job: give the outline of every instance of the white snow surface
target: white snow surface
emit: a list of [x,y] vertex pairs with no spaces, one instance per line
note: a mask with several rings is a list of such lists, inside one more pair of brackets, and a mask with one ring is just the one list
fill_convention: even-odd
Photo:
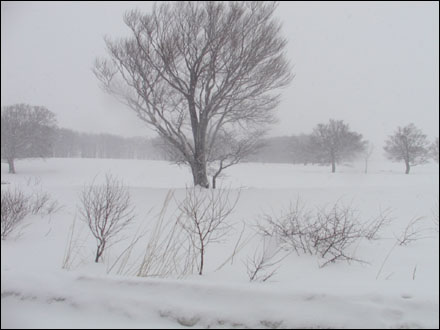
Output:
[[[281,164],[246,163],[230,168],[219,183],[233,194],[240,193],[240,199],[230,219],[237,229],[222,242],[208,247],[204,276],[191,275],[182,279],[172,278],[164,279],[117,275],[107,271],[115,258],[126,245],[125,240],[109,248],[102,263],[94,264],[94,241],[80,220],[75,223],[81,235],[80,251],[70,270],[61,269],[72,222],[78,217],[79,194],[84,185],[102,179],[103,174],[110,173],[123,179],[130,190],[136,209],[135,223],[126,234],[131,238],[141,227],[151,225],[169,190],[174,190],[175,201],[183,198],[186,186],[191,186],[191,174],[187,168],[159,161],[83,159],[18,160],[16,176],[8,174],[6,163],[1,166],[2,190],[19,187],[31,193],[37,188],[49,193],[63,208],[48,216],[29,216],[19,231],[1,242],[1,328],[320,328],[439,328],[439,237],[433,220],[438,214],[439,179],[437,163],[414,167],[409,175],[403,174],[403,164],[371,163],[368,174],[364,174],[362,164],[338,167],[336,174],[331,174],[328,167]],[[331,205],[337,201],[356,208],[362,221],[366,221],[388,208],[394,221],[383,231],[381,240],[361,242],[353,253],[366,263],[337,262],[321,268],[322,260],[315,256],[291,254],[283,260],[275,276],[265,283],[249,282],[245,262],[259,244],[257,240],[252,241],[219,269],[232,253],[243,224],[247,224],[244,237],[249,237],[262,213],[277,213],[298,199],[310,208]],[[395,246],[396,239],[414,217],[422,217],[423,237],[407,246]],[[138,248],[142,251],[148,242],[148,233]],[[168,215],[172,222],[176,215],[171,210]]]

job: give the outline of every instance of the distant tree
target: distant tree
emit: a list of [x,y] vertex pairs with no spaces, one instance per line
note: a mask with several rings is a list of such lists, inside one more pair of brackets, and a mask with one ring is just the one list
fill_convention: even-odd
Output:
[[233,2],[213,1],[200,2],[180,1],[163,3],[155,6],[150,14],[133,11],[127,13],[123,19],[132,32],[130,37],[113,41],[105,40],[110,59],[95,61],[94,73],[104,88],[137,113],[138,117],[152,127],[159,135],[176,149],[191,167],[194,185],[209,187],[207,169],[209,141],[215,141],[222,130],[229,132],[265,126],[273,121],[274,111],[279,101],[279,91],[291,81],[292,76],[285,52],[287,41],[281,34],[281,23],[274,17],[276,3],[260,1],[237,1]]
[[363,152],[365,166],[364,169],[364,173],[367,173],[368,171],[368,166],[369,160],[372,154],[373,154],[374,148],[374,143],[373,145],[370,141],[366,142],[364,153]]
[[431,145],[429,149],[430,155],[433,160],[437,163],[439,163],[439,138],[437,137],[433,143]]
[[386,142],[384,149],[386,153],[387,158],[397,162],[404,161],[406,166],[405,174],[409,174],[411,166],[413,166],[427,162],[428,150],[428,142],[425,134],[412,123],[404,127],[398,127],[394,134],[390,136]]
[[47,157],[52,155],[52,147],[55,136],[56,123],[55,114],[44,107],[24,104],[17,104],[15,105],[7,106],[2,109],[1,116],[1,158],[7,161],[9,165],[9,173],[15,173],[15,159],[38,157]]
[[349,125],[340,120],[331,120],[326,124],[318,124],[311,136],[311,151],[313,154],[316,162],[324,164],[331,164],[332,168],[332,173],[334,173],[336,169],[336,165],[342,161],[346,161],[351,160],[357,156],[365,150],[365,143],[362,139],[362,135],[355,132],[350,131]]

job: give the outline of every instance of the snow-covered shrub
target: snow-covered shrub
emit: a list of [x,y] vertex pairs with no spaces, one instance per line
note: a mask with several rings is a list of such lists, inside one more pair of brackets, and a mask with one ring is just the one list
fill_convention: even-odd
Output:
[[294,204],[292,203],[287,211],[277,216],[267,214],[263,216],[263,220],[259,225],[260,232],[268,236],[275,237],[278,241],[285,249],[295,251],[298,255],[303,254],[317,255],[325,260],[322,267],[330,263],[343,260],[348,261],[354,261],[363,262],[354,256],[352,247],[357,244],[360,240],[365,239],[370,240],[379,238],[379,231],[390,222],[387,214],[382,214],[371,222],[363,226],[359,221],[359,214],[353,207],[341,205],[340,203],[336,203],[329,208],[325,206],[314,211],[308,209],[298,201]]
[[262,215],[262,220],[258,226],[261,233],[265,236],[275,237],[279,242],[280,244],[289,249],[295,251],[299,256],[301,253],[308,254],[314,254],[310,238],[310,233],[312,225],[312,214],[297,200],[295,204],[291,203],[287,211],[283,212],[279,215],[267,214]]
[[329,209],[323,208],[317,211],[309,234],[313,249],[317,255],[326,260],[322,267],[329,263],[341,260],[352,261],[350,260],[362,262],[349,253],[352,252],[351,247],[361,239],[365,237],[365,232],[363,227],[358,221],[358,216],[357,211],[350,207],[336,204]]
[[30,197],[25,194],[22,190],[17,188],[13,189],[7,189],[1,191],[1,239],[6,239],[7,236],[17,229],[17,228],[27,215],[31,213],[30,201]]
[[29,215],[38,215],[42,216],[51,214],[57,211],[59,208],[58,202],[52,198],[49,194],[41,190],[40,187],[38,191],[32,188],[29,192],[29,183],[25,189],[23,189],[18,187],[2,190],[1,195],[1,238],[4,239],[13,231],[18,227],[20,223]]
[[208,245],[221,241],[224,237],[228,235],[232,229],[232,225],[227,221],[238,202],[240,194],[235,197],[230,197],[230,189],[213,189],[209,190],[195,187],[193,188],[187,188],[185,199],[180,203],[179,208],[181,214],[179,218],[179,223],[188,236],[193,248],[200,257],[198,266],[199,272],[199,276],[203,274],[206,250]]
[[95,238],[97,242],[97,249],[95,262],[98,262],[104,252],[105,248],[114,242],[120,232],[128,226],[134,217],[134,209],[131,205],[130,195],[127,187],[118,179],[110,175],[106,175],[104,184],[100,185],[93,182],[90,186],[86,186],[82,192],[80,199],[81,204],[79,208],[79,213],[81,218],[88,226],[92,234]]

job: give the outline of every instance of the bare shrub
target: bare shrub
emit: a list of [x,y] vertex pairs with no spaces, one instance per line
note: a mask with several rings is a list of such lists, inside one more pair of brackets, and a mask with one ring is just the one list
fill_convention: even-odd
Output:
[[1,239],[3,240],[17,228],[27,215],[31,213],[31,210],[29,206],[29,198],[24,192],[17,188],[15,189],[9,189],[1,191]]
[[343,206],[336,204],[329,209],[323,208],[317,212],[315,221],[311,227],[310,236],[315,253],[326,260],[322,267],[330,263],[341,260],[364,262],[349,254],[353,245],[364,237],[364,231],[361,225],[359,224],[357,211],[348,206]]
[[379,239],[379,232],[384,226],[390,223],[390,219],[387,213],[382,213],[366,225],[362,225],[359,221],[359,215],[356,209],[350,206],[344,206],[337,202],[331,208],[323,207],[318,209],[313,212],[307,208],[297,200],[296,203],[291,203],[288,210],[277,216],[266,214],[262,217],[263,222],[258,225],[260,232],[267,236],[276,237],[278,241],[285,249],[295,251],[298,255],[303,254],[317,255],[325,260],[321,267],[337,261],[351,261],[364,262],[350,253],[355,245],[363,239],[373,240],[374,239]]
[[283,212],[279,215],[265,214],[262,217],[262,223],[260,222],[258,226],[260,232],[265,236],[275,237],[285,248],[294,250],[298,255],[303,254],[314,254],[309,235],[312,227],[312,215],[298,199],[295,204],[291,203],[290,204],[287,212]]
[[32,188],[41,183],[38,178],[28,178],[24,189],[18,187],[2,190],[1,195],[1,238],[4,239],[13,231],[18,227],[20,222],[29,215],[38,215],[42,216],[51,214],[57,211],[60,207],[57,201],[52,199],[50,195],[40,189],[38,191]]
[[205,261],[206,250],[208,245],[221,241],[232,229],[231,224],[227,221],[238,202],[240,194],[237,194],[236,198],[230,198],[230,189],[225,189],[207,190],[196,187],[194,188],[187,188],[185,199],[180,203],[179,208],[181,214],[178,219],[178,222],[187,234],[193,248],[199,256],[198,270],[200,275],[202,275]]
[[268,242],[268,237],[263,236],[261,241],[254,253],[252,257],[247,257],[246,264],[247,274],[251,282],[255,281],[258,282],[265,282],[271,278],[275,275],[279,268],[280,263],[289,255],[287,254],[280,256],[280,255],[283,250],[280,247],[274,246]]
[[97,242],[97,249],[95,262],[98,262],[104,252],[105,248],[114,243],[121,231],[127,227],[134,218],[134,209],[131,205],[129,190],[123,184],[120,180],[110,175],[106,175],[104,184],[98,185],[93,182],[91,185],[84,188],[80,197],[81,204],[79,208],[79,213],[82,220],[86,222],[92,234],[95,238]]

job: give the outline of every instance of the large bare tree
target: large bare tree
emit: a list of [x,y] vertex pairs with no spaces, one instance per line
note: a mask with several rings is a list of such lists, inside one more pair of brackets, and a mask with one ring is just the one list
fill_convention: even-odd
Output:
[[393,161],[404,161],[406,167],[405,174],[409,174],[411,166],[422,164],[426,162],[428,157],[428,145],[429,143],[425,134],[412,123],[404,127],[398,127],[394,134],[389,137],[385,144],[384,149],[388,158]]
[[138,117],[154,128],[158,134],[178,150],[191,168],[195,185],[209,187],[207,175],[207,162],[209,153],[221,131],[233,132],[239,129],[253,131],[273,122],[275,108],[279,101],[279,90],[290,82],[292,77],[285,53],[286,39],[280,35],[281,24],[274,17],[276,4],[269,2],[190,2],[182,2],[156,4],[150,14],[143,14],[136,10],[126,13],[124,20],[131,31],[131,37],[117,40],[106,39],[109,59],[96,59],[94,72],[107,92],[117,96],[120,100],[137,113]]
[[55,114],[50,111],[46,108],[41,106],[33,106],[25,104],[14,104],[16,105],[6,106],[1,110],[1,159],[7,161],[9,166],[9,173],[15,174],[15,160],[20,158],[43,157],[47,157],[51,155],[53,145],[55,137],[56,121]]

